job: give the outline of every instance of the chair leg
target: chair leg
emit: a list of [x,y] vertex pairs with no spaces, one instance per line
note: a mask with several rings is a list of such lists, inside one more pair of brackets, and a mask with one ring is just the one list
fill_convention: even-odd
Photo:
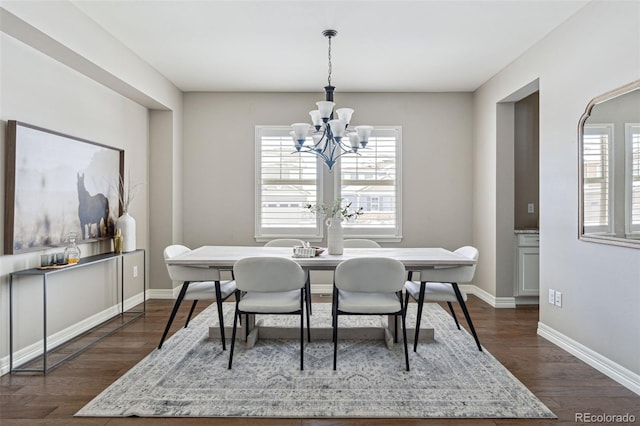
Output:
[[302,288],[300,296],[300,370],[303,371],[304,351],[304,312],[305,296],[306,290]]
[[401,314],[403,338],[405,357],[406,367],[406,371],[410,371],[409,362],[408,346],[407,342],[406,327],[406,318],[405,313],[406,309],[406,305],[403,306],[402,301],[402,296],[401,294],[399,295],[401,306],[401,310],[402,310]]
[[179,294],[174,305],[173,309],[158,346],[160,350],[174,320],[180,305],[185,295],[188,288],[189,282],[185,281]]
[[405,309],[404,313],[405,319],[408,310],[408,306],[409,300],[410,295],[408,291],[405,291],[405,297],[404,301],[405,305]]
[[479,351],[483,351],[481,346],[476,332],[474,327],[464,300],[462,296],[457,283],[452,283],[453,288],[457,299],[463,311],[466,320],[469,326],[476,343]]
[[[398,343],[398,316],[396,315],[394,315],[394,343]],[[401,303],[402,305],[402,302]]]
[[337,290],[334,284],[334,287],[332,293],[332,327],[336,327],[337,316],[336,312],[337,308]]
[[452,305],[451,302],[447,302],[449,309],[454,320],[459,331],[461,329]]
[[198,302],[198,300],[194,300],[191,307],[188,315],[186,320],[184,328],[187,328],[188,324],[189,323],[196,306]]
[[421,285],[418,300],[417,299],[418,306],[416,324],[414,340],[414,346],[413,351],[416,352],[417,350],[417,346],[419,337],[419,333],[423,308],[425,288],[426,284],[425,282],[421,282]]
[[334,284],[333,292],[332,313],[333,339],[334,347],[333,366],[333,370],[336,370],[337,362],[337,355],[338,333],[338,292]]
[[338,319],[337,312],[335,312],[334,315],[333,337],[334,348],[333,361],[333,370],[336,370],[337,364],[337,357],[338,335]]
[[[249,314],[245,314],[245,342],[246,340],[247,342],[250,331],[249,328]],[[255,316],[254,319],[255,321]]]
[[219,281],[216,281],[215,284],[216,300],[219,320],[219,324],[222,344],[223,351],[227,350],[226,349],[226,343],[224,327],[224,318],[222,300],[220,285]]
[[308,306],[306,310],[305,308],[306,313],[307,327],[307,337],[309,343],[311,341],[310,324],[310,312],[308,308]]
[[310,273],[307,269],[306,273],[305,290],[307,297],[307,308],[310,316],[312,313],[312,306],[310,280]]
[[238,318],[240,315],[238,311],[238,306],[239,300],[238,294],[236,294],[236,304],[234,314],[234,320],[232,332],[232,338],[230,352],[229,360],[228,369],[232,369],[232,364],[235,342],[236,336],[237,322]]

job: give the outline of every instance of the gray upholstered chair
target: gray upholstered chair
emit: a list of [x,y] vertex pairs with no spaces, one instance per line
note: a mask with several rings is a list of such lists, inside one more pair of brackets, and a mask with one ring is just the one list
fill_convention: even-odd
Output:
[[[226,350],[222,304],[222,302],[234,293],[236,289],[235,281],[221,281],[220,276],[220,271],[217,269],[200,267],[172,265],[166,264],[167,269],[171,280],[183,282],[181,290],[176,300],[172,311],[157,349],[161,348],[179,308],[183,300],[192,300],[193,302],[185,324],[186,329],[196,306],[199,300],[216,300],[223,351]],[[172,258],[190,251],[188,247],[181,245],[170,245],[164,249],[164,256],[165,262]]]
[[348,248],[377,248],[382,247],[377,242],[369,239],[345,239],[343,243],[343,247]]
[[[406,292],[405,301],[406,305],[410,296],[417,302],[418,306],[414,345],[414,352],[416,352],[423,306],[424,302],[446,302],[449,308],[458,329],[461,329],[451,302],[458,302],[462,310],[479,350],[483,351],[466,305],[467,294],[459,288],[458,283],[468,283],[473,281],[477,263],[471,266],[450,267],[420,270],[420,281],[406,281],[405,286]],[[475,247],[465,246],[453,251],[458,254],[477,261],[479,253]]]
[[336,370],[337,360],[338,332],[340,315],[394,315],[396,319],[400,317],[402,321],[402,328],[406,367],[409,372],[409,360],[407,344],[405,321],[405,307],[402,297],[402,289],[405,282],[405,266],[399,261],[394,259],[377,257],[347,259],[337,266],[334,276],[333,303],[332,307],[333,315],[334,367]]
[[[237,261],[234,266],[234,273],[237,287],[235,312],[228,369],[232,369],[232,365],[238,319],[241,314],[260,314],[300,314],[300,369],[303,370],[304,348],[304,324],[305,272],[297,263],[290,259],[277,257],[249,257]],[[307,331],[309,334],[309,315],[307,309]]]

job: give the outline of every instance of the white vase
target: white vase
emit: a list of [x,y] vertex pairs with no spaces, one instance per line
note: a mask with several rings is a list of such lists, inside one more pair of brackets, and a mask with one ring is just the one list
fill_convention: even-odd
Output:
[[326,222],[327,226],[327,234],[328,254],[333,255],[339,255],[343,254],[343,242],[344,233],[342,225],[342,220],[338,218],[328,218]]
[[130,216],[128,212],[124,212],[116,221],[116,229],[121,229],[123,239],[122,246],[122,252],[130,252],[136,250],[136,222],[134,218]]

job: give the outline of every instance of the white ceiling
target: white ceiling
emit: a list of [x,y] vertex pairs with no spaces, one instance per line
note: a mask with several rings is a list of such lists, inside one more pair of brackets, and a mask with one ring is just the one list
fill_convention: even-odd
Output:
[[87,15],[161,73],[183,91],[321,91],[327,80],[327,39],[321,34],[324,29],[336,29],[339,33],[333,40],[333,69],[332,82],[337,91],[398,92],[473,91],[585,5],[590,0],[573,0],[367,1],[215,1],[120,1],[116,0],[94,1],[81,0],[72,2]]

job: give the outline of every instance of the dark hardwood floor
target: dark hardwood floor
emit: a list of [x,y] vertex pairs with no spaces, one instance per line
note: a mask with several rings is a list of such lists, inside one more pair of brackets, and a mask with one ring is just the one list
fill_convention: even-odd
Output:
[[[387,425],[523,425],[527,424],[576,425],[576,413],[583,413],[617,415],[629,414],[635,416],[635,422],[640,423],[640,397],[537,335],[538,306],[513,309],[495,309],[470,295],[469,308],[482,344],[487,349],[558,416],[558,420],[474,419],[465,420],[457,419],[329,419],[177,418],[74,418],[73,414],[154,349],[157,345],[173,302],[166,300],[151,300],[147,302],[147,314],[73,359],[64,363],[46,375],[7,374],[0,378],[0,422],[1,426],[18,425],[177,425],[264,425],[268,426]],[[183,325],[189,308],[185,302],[174,324],[172,333]],[[316,296],[316,302],[328,302],[330,298]],[[205,307],[203,302],[197,311]]]

